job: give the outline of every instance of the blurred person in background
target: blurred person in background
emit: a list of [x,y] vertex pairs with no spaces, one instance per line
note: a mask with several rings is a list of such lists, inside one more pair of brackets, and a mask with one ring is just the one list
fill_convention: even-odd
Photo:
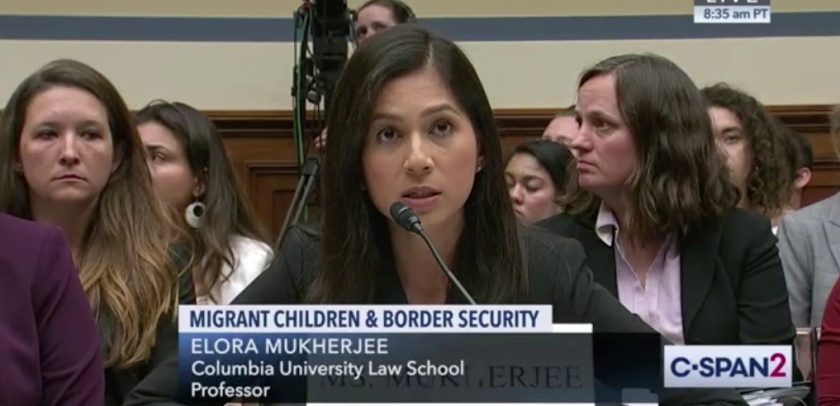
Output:
[[795,170],[790,166],[789,153],[788,130],[775,118],[752,96],[723,83],[703,88],[701,91],[708,104],[708,111],[714,127],[714,137],[721,151],[725,154],[732,180],[741,192],[739,207],[750,209],[768,217],[776,234],[780,218],[789,211],[789,206],[794,188],[794,178]]
[[89,66],[75,60],[57,60],[46,65],[24,80],[14,92],[4,110],[0,130],[0,212],[60,227],[68,237],[73,258],[102,336],[106,389],[105,406],[121,405],[127,393],[169,355],[177,351],[177,304],[194,302],[194,292],[187,268],[190,259],[179,253],[176,244],[185,241],[163,204],[155,197],[143,147],[125,102],[107,78]]
[[566,145],[568,146],[576,134],[579,129],[579,125],[575,118],[575,106],[572,105],[564,111],[556,116],[549,124],[543,132],[542,139]]
[[[794,324],[799,328],[819,327],[821,322],[829,293],[840,275],[840,192],[830,197],[796,211],[784,217],[779,228],[779,249],[785,273],[790,296],[790,303]],[[836,152],[840,158],[840,106],[832,113],[830,136]]]
[[759,344],[793,344],[795,333],[790,317],[783,271],[768,219],[758,214],[737,208],[739,195],[714,140],[712,125],[702,96],[688,75],[674,63],[660,56],[631,54],[607,58],[584,72],[579,82],[576,107],[580,129],[570,146],[576,150],[576,176],[569,176],[566,195],[560,200],[565,212],[539,223],[551,232],[580,241],[587,252],[587,263],[595,275],[595,280],[617,297],[622,304],[674,343],[716,345]]
[[367,0],[356,12],[354,23],[354,33],[357,44],[361,45],[373,35],[397,25],[407,23],[413,23],[417,21],[416,17],[412,9],[405,3],[399,0]]
[[813,164],[813,152],[811,144],[802,134],[786,127],[790,141],[790,144],[788,153],[789,157],[788,159],[794,172],[792,174],[794,180],[792,187],[791,199],[788,206],[790,211],[802,208],[802,195],[804,190],[809,184],[812,178]]
[[68,242],[62,231],[58,228],[0,214],[0,310],[0,403],[7,405],[81,406],[102,405],[105,393],[105,386],[99,332],[72,259]]
[[148,153],[148,163],[158,195],[172,207],[192,237],[193,256],[198,259],[193,269],[198,304],[227,304],[269,266],[274,257],[265,232],[259,224],[249,199],[228,158],[222,138],[214,124],[201,112],[186,104],[155,101],[136,114],[137,129]]
[[[366,41],[375,34],[400,24],[411,23],[416,23],[417,19],[412,9],[405,3],[399,0],[368,0],[355,12],[354,23],[354,35],[357,46],[361,46]],[[315,140],[315,146],[319,151],[323,151],[326,145],[327,137],[327,127],[322,132]]]
[[505,176],[516,216],[523,223],[532,224],[559,213],[561,209],[557,201],[565,189],[566,175],[567,168],[572,157],[570,151],[565,145],[545,140],[537,140],[517,146],[508,159],[505,170]]

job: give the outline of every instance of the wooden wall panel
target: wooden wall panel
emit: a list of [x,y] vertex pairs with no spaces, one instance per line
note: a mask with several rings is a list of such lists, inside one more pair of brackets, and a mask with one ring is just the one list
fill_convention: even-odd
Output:
[[292,135],[290,118],[280,114],[251,113],[247,115],[234,113],[216,113],[211,115],[221,131],[227,151],[237,175],[245,187],[256,213],[262,224],[274,239],[280,230],[287,210],[292,200],[299,179],[298,168],[294,152],[295,145]]
[[[279,233],[297,184],[298,172],[294,151],[292,116],[289,111],[269,112],[212,112],[206,112],[220,129],[230,156],[238,174],[245,184],[254,206],[264,226],[275,236]],[[809,204],[836,193],[840,188],[840,168],[828,135],[829,128],[828,117],[830,106],[774,106],[767,109],[792,128],[808,138],[814,149],[815,166],[812,182],[804,193],[803,204]],[[496,115],[503,146],[506,151],[527,140],[538,138],[557,111],[546,109],[530,109],[526,110],[497,110]],[[314,137],[319,131],[311,129],[308,136]]]
[[809,185],[803,192],[803,205],[807,205],[821,200],[837,193],[840,189],[840,169],[835,165],[821,165],[821,167],[816,167],[813,173],[811,181]]

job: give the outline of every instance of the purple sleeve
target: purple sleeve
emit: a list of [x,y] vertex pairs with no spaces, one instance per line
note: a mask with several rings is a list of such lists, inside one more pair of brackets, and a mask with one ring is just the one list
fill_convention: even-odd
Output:
[[840,280],[835,285],[828,299],[823,317],[821,334],[819,338],[816,375],[816,390],[819,406],[831,406],[840,405]]
[[68,242],[58,229],[50,228],[41,241],[38,265],[33,283],[33,304],[37,318],[42,377],[42,405],[84,406],[104,404],[104,366],[100,351],[100,335],[89,304],[80,282],[71,256]]

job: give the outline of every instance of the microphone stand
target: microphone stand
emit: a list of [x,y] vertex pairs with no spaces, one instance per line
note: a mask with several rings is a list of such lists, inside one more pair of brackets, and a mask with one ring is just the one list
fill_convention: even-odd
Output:
[[424,241],[430,250],[438,264],[447,277],[456,287],[469,304],[476,305],[475,300],[461,283],[458,278],[454,275],[440,255],[434,244],[422,228],[421,226],[416,232]]
[[406,230],[420,236],[430,250],[439,266],[447,277],[456,287],[468,302],[472,305],[477,305],[472,296],[461,283],[458,278],[454,275],[440,255],[434,244],[425,232],[416,213],[402,201],[396,201],[390,207],[389,212],[393,220],[400,226]]

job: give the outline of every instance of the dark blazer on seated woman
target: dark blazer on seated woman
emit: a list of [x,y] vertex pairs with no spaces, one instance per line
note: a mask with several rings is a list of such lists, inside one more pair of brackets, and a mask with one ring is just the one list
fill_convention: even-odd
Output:
[[816,391],[818,400],[817,404],[821,406],[840,406],[840,282],[836,282],[827,300],[823,315],[822,326],[819,340],[816,367]]
[[[528,261],[527,268],[529,292],[518,302],[522,304],[549,304],[553,306],[554,323],[592,323],[594,332],[654,332],[644,322],[624,309],[618,301],[592,279],[592,274],[585,266],[585,255],[579,244],[572,240],[555,237],[535,228],[523,232]],[[308,287],[314,278],[321,249],[317,234],[292,228],[284,242],[284,247],[278,260],[237,297],[232,304],[260,304],[287,305],[304,303]],[[139,385],[126,401],[126,406],[153,405],[175,405],[178,391],[177,361],[173,359],[155,372],[156,378],[151,377]],[[736,392],[728,390],[668,390],[660,400],[662,405],[745,404]],[[407,300],[399,279],[394,268],[390,266],[378,273],[373,304],[407,304]],[[454,288],[446,302],[465,304],[464,300]]]
[[[742,209],[733,209],[721,217],[693,229],[678,241],[680,273],[680,294],[683,343],[689,344],[718,345],[752,344],[792,344],[796,334],[791,318],[786,285],[779,255],[769,221],[761,215]],[[619,297],[616,269],[616,254],[612,246],[603,241],[596,231],[597,216],[574,217],[564,213],[536,224],[556,235],[575,239],[582,244],[587,255],[586,263],[594,274],[594,279],[615,297]]]
[[[160,367],[170,356],[177,355],[178,347],[178,331],[177,314],[172,314],[162,319],[156,329],[156,343],[150,358],[144,363],[131,369],[105,368],[106,386],[106,406],[123,406],[126,397],[137,385],[148,379],[154,379],[149,377],[155,369]],[[191,305],[196,304],[195,290],[191,273],[186,271],[180,274],[178,288],[180,304]],[[180,245],[172,248],[172,256],[178,270],[186,270],[189,264],[190,252]],[[106,318],[100,321],[100,329],[106,329],[108,322]]]
[[105,392],[99,333],[87,299],[78,278],[67,241],[60,229],[0,214],[0,403],[14,405],[59,405],[75,406],[102,405]]

